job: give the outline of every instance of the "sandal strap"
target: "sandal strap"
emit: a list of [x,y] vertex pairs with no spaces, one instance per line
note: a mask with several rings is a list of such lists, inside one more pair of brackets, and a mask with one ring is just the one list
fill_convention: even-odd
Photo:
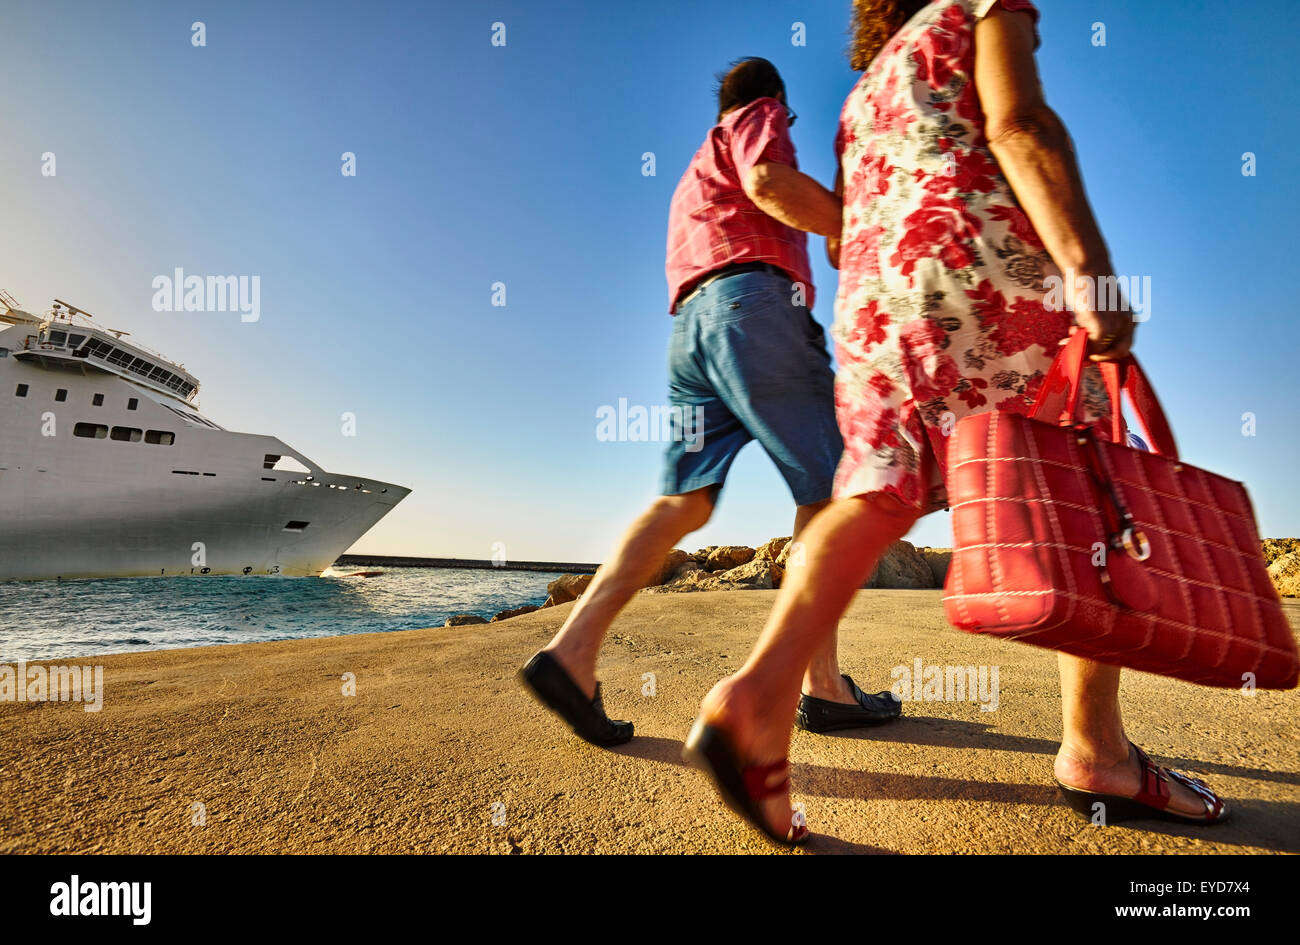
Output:
[[[770,797],[787,792],[789,781],[788,773],[789,767],[788,758],[768,764],[754,765],[743,768],[742,773],[748,794],[753,801],[758,802]],[[771,783],[773,776],[778,774],[781,776],[775,784]]]
[[1224,807],[1224,801],[1214,793],[1203,780],[1195,778],[1178,771],[1167,770],[1168,776],[1197,794],[1205,805],[1207,819],[1214,820],[1219,817]]
[[1216,820],[1224,809],[1224,801],[1213,792],[1203,780],[1155,764],[1139,746],[1132,745],[1142,768],[1142,788],[1133,800],[1161,810],[1167,808],[1171,799],[1170,779],[1190,789],[1200,797],[1205,806],[1207,820]]
[[1132,745],[1141,768],[1142,786],[1133,800],[1159,810],[1165,809],[1169,804],[1171,796],[1166,769],[1156,765],[1138,745]]

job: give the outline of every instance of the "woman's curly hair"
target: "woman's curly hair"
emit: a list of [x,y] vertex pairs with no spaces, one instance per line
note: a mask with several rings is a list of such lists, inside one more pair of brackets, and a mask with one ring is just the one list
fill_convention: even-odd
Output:
[[851,67],[856,71],[865,71],[893,35],[914,15],[928,4],[931,0],[853,0],[852,36],[848,52]]

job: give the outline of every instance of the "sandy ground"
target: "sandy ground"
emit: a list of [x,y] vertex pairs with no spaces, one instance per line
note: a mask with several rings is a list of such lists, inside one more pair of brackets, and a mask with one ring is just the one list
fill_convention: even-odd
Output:
[[[105,667],[104,708],[95,714],[69,703],[0,703],[0,852],[771,853],[723,808],[702,776],[679,763],[680,742],[706,689],[743,660],[776,592],[749,592],[641,595],[616,623],[601,664],[607,705],[614,716],[634,719],[639,737],[612,752],[590,747],[568,734],[521,690],[513,674],[562,622],[570,604],[495,624],[91,658]],[[1300,693],[1261,692],[1252,697],[1136,673],[1128,674],[1122,694],[1130,735],[1162,762],[1193,771],[1231,798],[1235,819],[1213,828],[1161,824],[1093,826],[1060,803],[1050,775],[1060,716],[1054,655],[1033,648],[959,634],[944,623],[939,591],[862,591],[842,626],[841,663],[866,689],[887,689],[894,665],[999,665],[999,709],[985,713],[973,702],[909,702],[902,720],[868,732],[829,736],[796,733],[792,753],[794,790],[816,835],[807,853],[1220,853],[1300,851]],[[343,695],[343,674],[355,674],[356,695]],[[1300,604],[1289,602],[1293,626],[1300,625]]]

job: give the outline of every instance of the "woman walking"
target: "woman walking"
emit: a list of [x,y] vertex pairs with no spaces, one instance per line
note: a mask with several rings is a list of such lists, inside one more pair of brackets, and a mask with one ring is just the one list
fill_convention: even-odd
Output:
[[[1113,275],[1109,254],[1088,204],[1066,129],[1044,101],[1034,60],[1038,11],[1026,0],[855,0],[852,65],[864,73],[844,103],[838,137],[843,215],[834,333],[839,363],[835,406],[846,447],[836,475],[835,500],[812,521],[803,536],[805,565],[789,570],[766,628],[744,667],[708,693],[687,743],[687,758],[710,773],[724,799],[754,826],[779,843],[801,843],[808,828],[792,824],[786,762],[801,673],[815,647],[828,636],[886,548],[926,513],[944,507],[945,437],[958,418],[996,409],[1028,412],[1059,345],[1075,323],[1087,332],[1093,360],[1121,359],[1132,345],[1134,324],[1125,306],[1103,311],[1091,290]],[[1120,669],[1060,654],[1064,730],[1054,775],[1073,800],[1098,798],[1111,814],[1155,812],[1205,824],[1222,820],[1228,809],[1203,783],[1156,766],[1125,737],[1119,709]],[[1086,372],[1083,394],[1090,419],[1106,420],[1110,409],[1095,366]],[[1068,273],[1064,306],[1048,306],[1049,286]]]

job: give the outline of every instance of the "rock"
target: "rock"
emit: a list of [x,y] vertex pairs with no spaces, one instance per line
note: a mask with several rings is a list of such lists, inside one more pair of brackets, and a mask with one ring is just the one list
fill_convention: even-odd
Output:
[[1291,553],[1300,552],[1300,539],[1294,538],[1284,538],[1282,539],[1265,539],[1261,542],[1262,550],[1266,561],[1270,566],[1279,558]]
[[755,549],[744,546],[717,546],[709,553],[704,564],[705,569],[711,572],[727,571],[747,563],[755,557]]
[[444,627],[456,627],[488,623],[489,621],[480,616],[472,614],[456,614],[445,619]]
[[776,559],[775,563],[783,569],[788,569],[790,565],[790,558],[795,554],[803,553],[804,546],[800,543],[792,540],[785,545]]
[[761,559],[773,561],[777,561],[784,552],[786,547],[791,541],[791,537],[780,537],[778,538],[773,538],[758,547],[755,557]]
[[1293,551],[1275,558],[1268,568],[1268,574],[1280,596],[1287,597],[1300,597],[1300,551]]
[[688,563],[694,563],[698,568],[698,562],[684,550],[674,549],[667,554],[659,571],[646,583],[646,587],[658,586],[666,583],[676,577],[681,567]]
[[593,578],[593,575],[574,575],[566,574],[548,584],[547,588],[550,600],[556,605],[565,603],[575,600],[584,593]]
[[935,577],[927,560],[909,541],[901,540],[891,545],[864,586],[868,588],[913,589],[932,588],[936,586]]
[[687,558],[674,572],[669,580],[677,580],[691,573],[699,572],[703,570],[699,561],[692,556]]
[[731,585],[736,589],[770,589],[774,587],[773,570],[775,566],[770,560],[751,559],[747,562],[731,569],[712,575],[720,582]]
[[537,611],[542,608],[536,605],[526,605],[521,607],[502,611],[496,614],[492,617],[490,622],[497,622]]
[[774,588],[780,588],[784,579],[785,569],[780,565],[772,563],[772,580]]
[[726,571],[712,573],[701,568],[687,571],[676,579],[664,585],[647,589],[648,593],[745,590],[752,589],[770,589],[776,586],[778,567],[771,561],[755,559]]
[[929,566],[934,580],[934,587],[941,587],[945,585],[947,573],[951,563],[952,549],[940,549],[926,547],[919,550]]

